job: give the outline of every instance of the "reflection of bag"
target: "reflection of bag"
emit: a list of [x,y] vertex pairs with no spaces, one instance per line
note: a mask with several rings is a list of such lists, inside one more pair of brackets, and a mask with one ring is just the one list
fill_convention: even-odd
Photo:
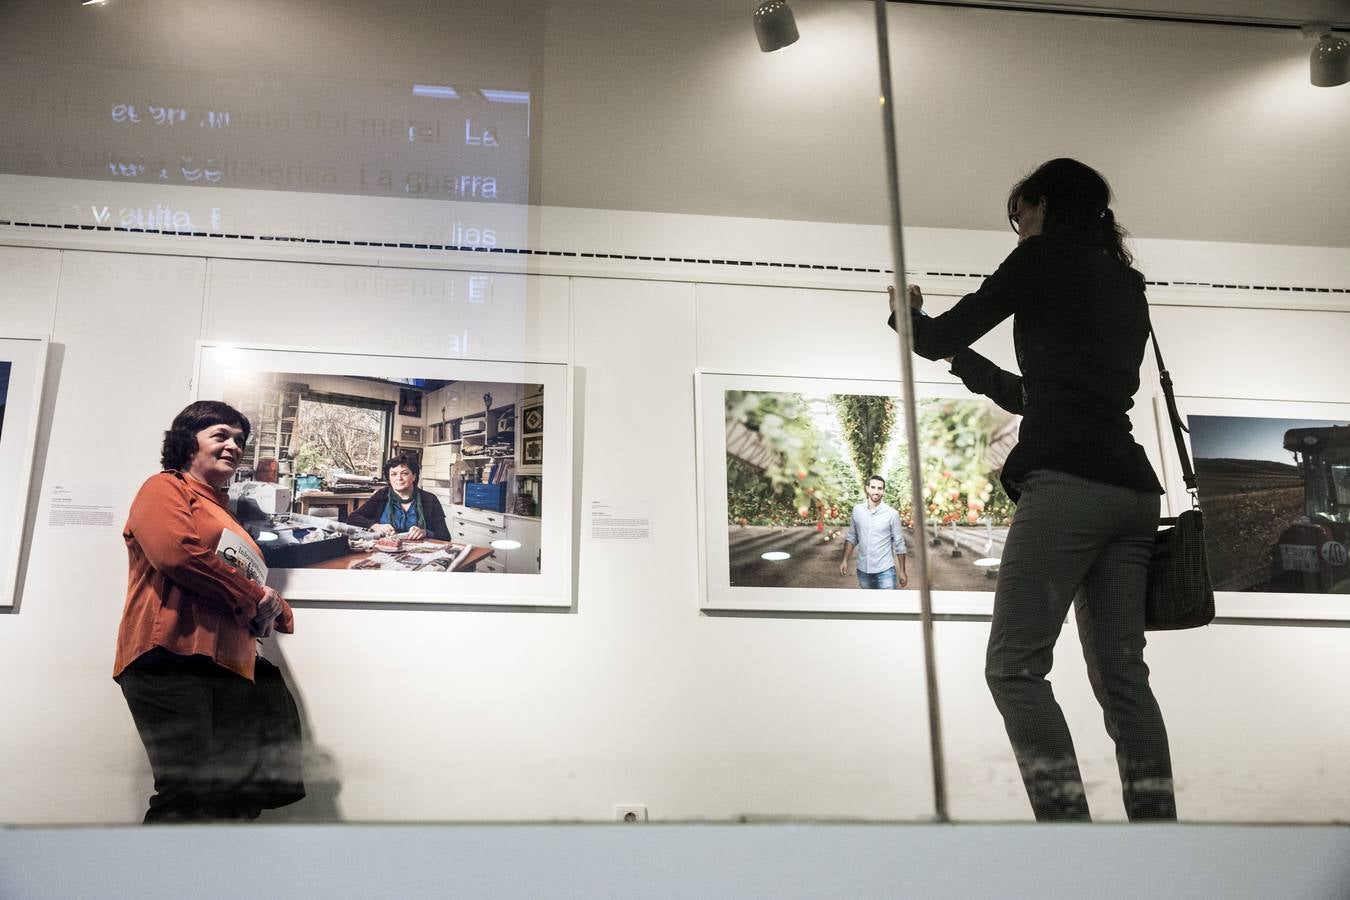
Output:
[[1176,519],[1162,519],[1163,526],[1157,533],[1149,573],[1145,619],[1145,628],[1151,630],[1170,630],[1202,626],[1212,621],[1215,615],[1214,595],[1207,566],[1202,513],[1198,508],[1182,512]]
[[1149,573],[1144,626],[1149,630],[1170,630],[1198,627],[1210,623],[1215,615],[1214,594],[1208,569],[1203,529],[1203,517],[1196,498],[1196,479],[1182,434],[1186,430],[1176,406],[1171,380],[1150,325],[1150,330],[1169,416],[1186,486],[1191,495],[1193,508],[1183,512],[1174,519],[1163,518],[1156,536]]
[[252,705],[258,724],[258,752],[257,765],[252,776],[243,788],[255,806],[261,808],[276,808],[296,802],[306,796],[301,767],[302,750],[301,723],[298,708],[279,668],[259,655],[255,662],[255,682]]

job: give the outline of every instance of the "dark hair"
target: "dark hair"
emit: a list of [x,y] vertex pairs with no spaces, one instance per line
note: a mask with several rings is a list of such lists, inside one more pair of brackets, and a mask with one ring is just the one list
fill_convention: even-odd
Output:
[[884,488],[886,485],[886,481],[883,477],[878,474],[872,474],[866,480],[865,484],[869,484],[873,480],[877,480],[881,482]]
[[180,470],[186,467],[198,450],[197,434],[203,429],[222,424],[242,429],[241,447],[247,443],[251,429],[248,419],[236,409],[220,401],[197,401],[184,408],[174,419],[169,430],[165,432],[161,452],[161,466],[167,470]]
[[401,453],[388,459],[383,463],[382,470],[382,475],[385,481],[388,482],[389,472],[392,468],[400,465],[408,467],[415,479],[415,484],[420,481],[420,465],[414,457]]
[[1033,206],[1044,199],[1046,204],[1042,233],[1082,237],[1100,246],[1104,253],[1127,266],[1132,266],[1133,258],[1123,243],[1127,233],[1116,221],[1110,206],[1111,190],[1106,180],[1099,172],[1076,160],[1068,158],[1056,158],[1043,164],[1013,187],[1008,196],[1008,211],[1011,215],[1020,199]]

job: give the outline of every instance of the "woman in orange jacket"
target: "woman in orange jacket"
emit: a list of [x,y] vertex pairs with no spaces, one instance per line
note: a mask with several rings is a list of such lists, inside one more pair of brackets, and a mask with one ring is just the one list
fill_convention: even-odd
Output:
[[250,428],[245,416],[222,402],[199,400],[177,415],[162,442],[162,471],[146,480],[132,504],[124,532],[129,560],[128,592],[118,634],[114,677],[121,688],[151,763],[155,784],[144,822],[256,818],[260,809],[243,788],[257,766],[258,716],[253,690],[257,638],[293,630],[293,611],[277,592],[261,583],[261,551],[227,509],[224,491],[240,461]]

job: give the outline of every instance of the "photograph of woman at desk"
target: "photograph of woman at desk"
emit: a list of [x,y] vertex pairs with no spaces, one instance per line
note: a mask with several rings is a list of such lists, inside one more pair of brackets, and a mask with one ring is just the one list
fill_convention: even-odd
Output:
[[[204,363],[204,385],[218,378],[222,395],[259,423],[241,458],[242,473],[230,492],[259,540],[267,564],[289,591],[308,583],[338,584],[328,572],[541,574],[543,472],[553,464],[544,459],[544,383],[520,365],[451,361],[432,366],[423,359],[400,366],[382,358],[253,350],[244,355],[232,347],[226,361]],[[520,436],[515,424],[525,411],[531,416]],[[325,595],[346,589],[324,587]],[[403,590],[432,592],[417,585]],[[380,582],[361,575],[353,581]]]
[[[387,486],[380,487],[348,516],[345,524],[333,527],[344,537],[330,536],[324,540],[341,542],[342,550],[335,555],[325,553],[319,561],[301,564],[313,568],[429,572],[474,571],[478,563],[493,553],[492,548],[452,542],[443,506],[435,495],[419,488],[420,466],[415,457],[397,454],[383,462],[383,473]],[[279,568],[289,567],[284,561],[277,560],[272,564]]]
[[415,541],[428,537],[449,542],[450,535],[444,510],[436,496],[419,488],[420,465],[415,458],[401,454],[384,461],[383,472],[388,487],[378,489],[372,497],[351,513],[347,520],[349,525],[370,530],[382,536],[402,534]]

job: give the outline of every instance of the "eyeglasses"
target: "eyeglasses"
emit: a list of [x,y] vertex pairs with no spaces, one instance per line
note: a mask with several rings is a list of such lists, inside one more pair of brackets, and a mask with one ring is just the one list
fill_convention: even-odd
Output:
[[1020,234],[1020,225],[1015,213],[1010,212],[1008,215],[1008,219],[1011,227],[1015,234]]

